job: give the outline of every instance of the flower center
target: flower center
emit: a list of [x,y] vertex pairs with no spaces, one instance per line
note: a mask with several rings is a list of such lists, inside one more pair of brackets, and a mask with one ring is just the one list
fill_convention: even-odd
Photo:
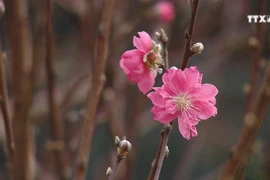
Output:
[[187,96],[183,95],[178,95],[180,96],[175,97],[173,100],[176,105],[177,105],[180,110],[186,110],[191,106],[191,102],[189,98]]
[[144,58],[144,62],[145,62],[149,69],[154,69],[156,68],[156,64],[155,62],[157,58],[157,55],[152,51],[148,52],[147,54],[145,54]]

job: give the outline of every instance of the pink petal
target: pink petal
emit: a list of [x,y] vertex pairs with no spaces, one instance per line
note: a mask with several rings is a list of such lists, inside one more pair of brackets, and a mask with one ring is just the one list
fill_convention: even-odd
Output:
[[126,51],[122,56],[120,62],[120,66],[124,71],[127,75],[129,80],[133,82],[139,82],[141,75],[144,71],[146,67],[143,61],[143,52],[142,52],[138,50],[128,50],[130,51]]
[[167,83],[172,81],[171,80],[174,76],[177,70],[178,69],[171,68],[170,69],[169,68],[165,74],[164,72],[164,76],[163,74],[162,79],[163,83]]
[[164,98],[169,98],[173,95],[170,95],[164,88],[164,84],[162,87],[154,88],[156,87],[152,88],[157,92]]
[[156,5],[157,11],[160,15],[163,21],[167,22],[171,22],[175,17],[174,7],[172,3],[171,2],[163,1],[161,2],[160,2]]
[[200,93],[201,95],[201,100],[209,101],[214,105],[216,104],[216,100],[215,96],[218,94],[218,90],[214,85],[210,84],[202,84]]
[[187,90],[188,84],[185,75],[182,70],[178,69],[172,69],[172,68],[168,70],[168,72],[163,75],[162,79],[164,84],[171,83],[171,89],[177,94],[185,92]]
[[140,90],[141,91],[145,94],[151,90],[154,85],[155,82],[156,72],[153,72],[147,69],[146,69],[144,73],[142,74],[139,83],[138,81],[138,86]]
[[178,90],[176,89],[172,83],[167,83],[163,85],[163,90],[167,92],[166,93],[171,97],[172,96],[177,96],[178,94]]
[[192,125],[188,126],[190,127],[192,137],[196,137],[198,134],[197,130],[195,126],[196,125]]
[[183,137],[187,139],[188,140],[190,140],[190,129],[188,125],[189,124],[187,124],[182,120],[179,118],[178,119],[178,124],[179,130]]
[[125,59],[122,58],[120,61],[120,67],[124,70],[125,74],[129,74],[130,72],[130,71],[124,64]]
[[171,114],[175,114],[177,110],[177,106],[172,100],[168,100],[166,103],[165,108],[166,106],[166,111]]
[[194,87],[197,83],[201,83],[202,74],[198,71],[196,66],[192,66],[192,67],[184,69],[184,72],[186,76],[186,79],[188,83],[189,87]]
[[174,120],[176,117],[175,115],[167,113],[166,109],[165,108],[157,107],[159,106],[154,106],[151,110],[151,111],[153,114],[154,119],[159,121],[160,122],[164,124],[167,124]]
[[174,78],[172,79],[172,83],[177,90],[178,93],[181,93],[186,92],[189,83],[186,78],[185,75],[182,70],[178,69],[180,70],[177,70],[177,71]]
[[198,124],[200,120],[197,118],[189,118],[188,121],[189,124],[192,125],[197,125]]
[[134,71],[142,73],[144,69],[143,55],[144,55],[143,53],[138,50],[129,50],[131,51],[126,51],[122,56],[120,61],[120,65],[122,68],[121,63],[130,71]]
[[161,96],[158,92],[152,92],[148,94],[147,97],[151,99],[152,103],[156,106],[163,107],[165,107],[166,101],[166,99]]
[[197,101],[193,103],[193,105],[195,108],[189,110],[190,114],[192,114],[193,117],[196,117],[200,119],[205,120],[211,117],[211,116],[215,116],[217,113],[217,109],[213,104],[208,102]]
[[146,53],[152,50],[152,40],[151,38],[146,32],[142,31],[143,32],[138,32],[138,33],[140,37],[141,38],[136,38],[138,37],[134,36],[133,41],[134,47],[135,45],[137,49],[145,53]]

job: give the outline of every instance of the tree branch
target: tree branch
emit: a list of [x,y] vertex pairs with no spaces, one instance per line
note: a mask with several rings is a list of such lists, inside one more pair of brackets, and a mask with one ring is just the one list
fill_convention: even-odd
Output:
[[14,103],[14,141],[16,147],[14,151],[14,164],[13,168],[12,179],[17,180],[25,180],[30,179],[32,174],[30,166],[30,159],[31,145],[30,134],[29,111],[32,101],[32,94],[31,90],[30,77],[32,65],[32,47],[29,28],[28,23],[28,13],[25,0],[5,0],[6,10],[7,8],[8,29],[8,33],[11,56],[12,76],[13,93]]
[[114,4],[114,0],[105,0],[103,5],[103,9],[100,27],[99,26],[99,31],[97,37],[95,53],[95,58],[92,66],[92,70],[93,74],[91,80],[92,78],[92,87],[89,92],[87,99],[87,103],[85,109],[85,113],[83,119],[83,125],[80,132],[80,138],[77,151],[77,155],[75,165],[75,180],[81,180],[85,179],[87,168],[89,156],[91,150],[91,146],[95,124],[95,117],[98,105],[101,92],[103,88],[104,82],[104,78],[105,63],[107,58],[109,37],[111,28],[112,16],[113,8]]
[[182,64],[181,68],[182,70],[186,68],[190,57],[192,56],[192,52],[190,51],[192,38],[195,24],[196,20],[197,12],[198,10],[199,0],[190,0],[191,6],[191,16],[189,24],[189,27],[186,29],[185,34],[185,38],[184,53],[183,57]]
[[6,142],[8,153],[10,170],[11,170],[10,172],[12,172],[13,160],[14,162],[14,138],[12,126],[12,120],[10,114],[10,109],[9,104],[7,87],[6,80],[5,72],[3,55],[1,46],[1,42],[0,44],[0,94],[2,99],[1,106],[2,111],[3,115],[4,124],[6,137]]
[[[256,96],[256,90],[258,85],[260,69],[260,65],[262,56],[262,48],[264,36],[264,27],[263,23],[257,23],[256,26],[256,37],[255,41],[253,45],[254,50],[253,61],[253,66],[251,78],[250,88],[248,92],[247,97],[246,108],[245,117],[247,117],[253,113],[254,109],[255,108],[254,103]],[[233,177],[237,179],[244,179],[244,177],[249,158],[248,157],[251,153],[251,147],[254,143],[251,141],[245,143],[250,144],[245,147],[248,149],[242,149],[242,154],[240,159],[238,159],[236,163],[230,158],[227,163],[223,172],[223,173],[222,177],[229,176]],[[259,8],[258,12],[261,16],[262,15],[264,14],[265,0],[260,0],[259,3]],[[246,131],[247,127],[244,127],[242,133],[243,134],[247,133]],[[245,142],[240,142],[242,137],[242,135],[241,136],[237,146]],[[228,169],[232,169],[235,168],[232,172]],[[248,126],[245,122],[244,126]],[[230,168],[229,166],[234,166]],[[227,175],[225,174],[228,173]]]
[[68,168],[69,166],[67,160],[67,155],[64,140],[64,129],[61,114],[60,107],[57,101],[56,94],[56,82],[55,61],[55,57],[54,59],[55,53],[54,35],[53,24],[53,0],[45,0],[46,4],[47,19],[46,30],[46,69],[48,89],[49,101],[49,107],[51,120],[51,124],[53,135],[53,143],[58,144],[58,148],[52,149],[55,154],[55,161],[58,165],[57,166],[59,169],[58,174],[59,172],[59,179],[68,179],[71,174]]
[[270,64],[268,64],[263,83],[253,112],[247,115],[246,114],[244,127],[239,140],[228,161],[227,162],[221,175],[221,179],[226,179],[231,178],[235,179],[235,175],[237,172],[241,163],[247,158],[247,160],[251,157],[249,156],[252,151],[252,147],[254,143],[256,137],[260,129],[266,114],[268,112],[270,101]]

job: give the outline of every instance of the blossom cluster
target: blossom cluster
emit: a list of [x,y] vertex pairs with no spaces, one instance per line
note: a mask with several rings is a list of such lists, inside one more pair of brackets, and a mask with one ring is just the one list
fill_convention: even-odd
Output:
[[[127,51],[123,54],[120,61],[120,65],[130,81],[137,83],[139,88],[152,102],[154,106],[151,111],[153,115],[154,119],[164,124],[170,123],[177,118],[179,130],[183,137],[189,140],[191,136],[194,137],[198,135],[196,126],[201,120],[205,120],[217,114],[216,101],[215,97],[219,91],[213,84],[202,84],[202,78],[203,76],[195,66],[190,67],[182,70],[175,67],[172,67],[165,72],[162,77],[163,86],[159,87],[153,87],[155,83],[155,79],[160,68],[164,67],[164,62],[161,55],[161,46],[152,40],[150,36],[145,32],[139,32],[139,38],[134,36],[133,43],[136,49]],[[153,92],[147,93],[152,90]]]

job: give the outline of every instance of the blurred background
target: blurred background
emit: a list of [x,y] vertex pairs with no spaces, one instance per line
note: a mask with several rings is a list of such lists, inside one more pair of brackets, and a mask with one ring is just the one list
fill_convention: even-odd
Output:
[[[188,141],[182,137],[177,127],[174,126],[168,144],[170,152],[168,157],[164,162],[160,177],[163,180],[214,180],[218,178],[233,146],[235,145],[242,129],[246,105],[247,93],[250,88],[250,82],[254,56],[253,42],[256,35],[256,23],[248,23],[247,15],[258,14],[259,2],[255,0],[201,0],[194,32],[193,43],[202,42],[205,48],[202,54],[192,57],[189,62],[189,66],[196,65],[203,74],[203,82],[214,84],[219,90],[217,101],[218,112],[217,116],[201,123],[197,126],[199,135]],[[115,0],[108,56],[106,64],[106,81],[98,107],[96,122],[88,168],[87,179],[100,180],[107,179],[105,174],[108,166],[113,167],[116,157],[116,148],[113,141],[116,135],[120,137],[126,136],[133,146],[132,150],[121,164],[117,172],[117,179],[130,180],[146,179],[159,144],[161,130],[164,126],[153,119],[151,112],[152,105],[149,99],[140,92],[136,84],[130,83],[119,66],[120,56],[127,50],[133,49],[132,39],[140,31],[146,31],[156,41],[155,32],[163,28],[170,39],[168,48],[170,66],[180,67],[182,60],[184,44],[184,34],[189,22],[190,14],[190,5],[188,0],[168,0],[169,6],[163,9],[158,0]],[[103,0],[93,0],[91,8],[85,0],[54,0],[54,22],[56,77],[57,81],[57,100],[59,104],[64,128],[64,137],[68,158],[69,171],[72,172],[78,139],[78,132],[80,128],[90,82],[96,28],[100,19]],[[48,114],[48,99],[45,68],[44,31],[45,12],[39,0],[28,0],[29,25],[31,33],[29,37],[34,44],[33,51],[38,51],[37,56],[38,61],[32,108],[30,112],[31,135],[33,142],[33,151],[31,159],[35,179],[58,179],[55,173],[55,166],[51,160],[51,147],[50,140],[52,131]],[[248,166],[245,180],[256,180],[263,179],[267,165],[266,157],[270,156],[270,138],[269,134],[270,116],[269,111],[254,145],[254,152]],[[2,48],[7,60],[5,64],[6,71],[8,92],[11,106],[13,97],[8,41],[7,14],[0,19],[0,33]],[[259,80],[260,85],[266,66],[269,61],[270,36],[268,23],[264,23],[262,57],[260,61]],[[4,128],[3,121],[0,121],[0,138],[1,142],[0,157],[0,179],[8,179],[8,170]],[[266,15],[270,13],[270,3],[264,5]],[[156,86],[161,85],[161,77],[157,76]]]

